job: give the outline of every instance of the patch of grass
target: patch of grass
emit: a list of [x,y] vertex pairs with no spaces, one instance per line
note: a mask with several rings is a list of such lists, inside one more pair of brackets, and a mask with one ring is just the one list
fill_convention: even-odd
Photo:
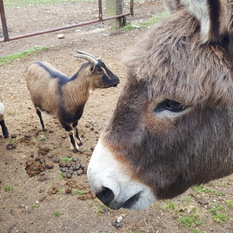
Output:
[[198,214],[191,214],[187,216],[182,216],[178,218],[178,223],[182,225],[182,226],[186,228],[190,228],[198,226],[202,224],[203,224],[203,222],[200,218]]
[[165,208],[169,210],[175,210],[176,208],[175,203],[171,201],[167,201],[167,206]]
[[192,187],[193,190],[198,193],[207,193],[212,194],[216,196],[223,196],[224,194],[222,192],[218,191],[216,191],[206,188],[202,185],[196,185]]
[[225,201],[226,205],[227,205],[231,207],[233,207],[233,201],[227,200]]
[[216,196],[224,196],[224,193],[223,193],[219,191],[213,191],[213,194]]
[[188,196],[182,196],[181,199],[181,201],[187,204],[189,204],[191,202],[191,198]]
[[7,192],[13,190],[14,188],[15,187],[10,185],[6,185],[2,188],[5,189],[3,190]]
[[44,141],[48,140],[47,137],[46,137],[42,135],[40,135],[39,138],[40,141]]
[[59,217],[60,217],[62,213],[59,211],[54,211],[53,214],[54,216]]
[[200,231],[198,228],[196,228],[192,230],[194,231],[192,232],[197,233],[207,233],[205,232]]
[[228,218],[229,217],[225,214],[221,212],[218,211],[225,211],[226,209],[225,207],[218,205],[220,204],[215,204],[217,205],[214,205],[214,207],[210,209],[211,216],[214,221],[218,223],[223,223],[227,222]]
[[167,12],[163,12],[158,14],[157,14],[149,19],[141,22],[126,24],[126,26],[121,29],[124,31],[128,31],[135,30],[148,27],[155,24],[161,19],[166,16],[170,14]]
[[83,195],[86,194],[86,191],[82,190],[73,190],[72,193],[75,194]]
[[72,158],[70,157],[63,157],[59,159],[62,161],[64,161],[70,163],[68,162],[72,162]]
[[101,214],[105,212],[106,206],[105,204],[101,203],[97,206],[94,206],[93,208],[96,213],[101,213]]
[[40,206],[40,204],[33,204],[32,207],[35,208],[39,208]]
[[29,56],[33,55],[40,51],[46,50],[49,48],[45,47],[35,47],[35,48],[27,50],[17,53],[11,54],[7,56],[1,57],[0,60],[0,66],[2,66],[6,64],[12,63],[14,61],[18,59],[22,59]]
[[231,185],[231,183],[229,182],[223,181],[219,184],[224,187]]
[[200,193],[204,192],[205,193],[211,193],[212,191],[211,190],[206,188],[202,185],[196,185],[192,187],[195,192]]
[[8,139],[7,143],[10,144],[16,143],[17,141],[17,139],[15,138],[12,138]]
[[64,179],[65,177],[65,173],[66,172],[62,171],[60,173],[61,178]]

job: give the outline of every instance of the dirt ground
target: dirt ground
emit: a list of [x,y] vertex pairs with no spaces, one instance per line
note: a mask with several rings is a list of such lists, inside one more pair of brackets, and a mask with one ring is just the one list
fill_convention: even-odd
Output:
[[[233,176],[214,181],[198,189],[190,189],[184,194],[170,201],[159,201],[147,210],[135,211],[121,209],[117,211],[111,210],[99,202],[91,192],[86,175],[86,170],[92,151],[107,120],[111,115],[119,95],[124,86],[126,75],[125,69],[121,59],[127,50],[143,36],[147,29],[142,29],[135,31],[111,31],[107,22],[92,25],[0,44],[0,57],[33,48],[37,46],[45,46],[50,49],[0,67],[0,93],[5,105],[5,119],[11,135],[9,139],[0,138],[0,233],[7,233],[92,233],[96,232],[143,233],[175,233],[196,232],[233,233],[233,196],[232,192]],[[96,56],[102,55],[102,59],[109,68],[120,77],[121,81],[119,87],[102,90],[95,90],[88,101],[82,118],[79,123],[79,130],[84,143],[80,153],[73,153],[69,148],[69,143],[65,132],[54,117],[43,115],[48,131],[42,133],[38,118],[31,103],[25,80],[25,70],[34,61],[46,61],[51,63],[63,72],[70,76],[75,73],[83,62],[74,58],[75,49],[84,50]],[[17,14],[13,13],[14,9],[7,11],[11,16],[10,30],[12,34],[23,34],[26,28],[28,33],[57,23],[55,18],[48,20],[42,13],[54,11],[59,15],[64,9],[68,9],[67,5],[60,4],[54,9],[51,5],[43,6],[43,10],[22,8],[17,9]],[[164,9],[159,2],[146,2],[135,5],[135,17],[126,19],[130,21],[138,21],[143,20]],[[61,166],[70,166],[62,160],[69,155],[80,169],[75,171],[71,178],[64,178],[64,173],[60,172]],[[193,217],[195,218],[185,227],[181,220]],[[58,33],[64,33],[65,39],[56,38]],[[37,19],[38,28],[31,22],[31,18]],[[33,173],[28,174],[32,161],[34,165]],[[24,20],[19,20],[20,14]],[[87,7],[85,2],[82,9]],[[67,17],[74,17],[67,13]],[[221,216],[224,220],[219,220]]]

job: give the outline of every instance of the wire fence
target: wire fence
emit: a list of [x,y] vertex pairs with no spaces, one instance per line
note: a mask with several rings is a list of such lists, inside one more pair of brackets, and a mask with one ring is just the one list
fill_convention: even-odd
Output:
[[13,8],[24,7],[47,4],[67,3],[84,2],[96,2],[96,0],[4,0],[5,9],[6,8]]
[[[133,14],[133,0],[107,0],[102,2],[102,0],[0,0],[0,7],[2,24],[0,28],[0,35],[3,41],[7,41],[51,32],[99,22],[112,19],[112,18],[123,19],[125,16]],[[117,9],[121,9],[120,11],[115,10]]]

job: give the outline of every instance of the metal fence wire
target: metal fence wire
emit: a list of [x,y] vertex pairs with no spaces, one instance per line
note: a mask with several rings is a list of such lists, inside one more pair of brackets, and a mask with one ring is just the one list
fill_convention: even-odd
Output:
[[[9,41],[42,34],[91,24],[112,19],[116,19],[123,22],[125,17],[129,15],[133,15],[133,0],[104,0],[102,3],[102,0],[0,0],[1,25],[0,30],[0,40],[5,41]],[[34,31],[29,31],[32,27]],[[41,19],[41,15],[43,15],[43,20]],[[28,22],[31,24],[29,28]]]

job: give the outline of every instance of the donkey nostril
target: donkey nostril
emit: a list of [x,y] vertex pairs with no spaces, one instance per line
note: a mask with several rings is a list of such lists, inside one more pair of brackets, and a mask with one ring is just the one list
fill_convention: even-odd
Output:
[[103,190],[100,192],[96,194],[96,197],[100,199],[103,203],[107,205],[110,204],[112,200],[113,200],[115,196],[112,190],[108,188],[104,187],[103,186]]

